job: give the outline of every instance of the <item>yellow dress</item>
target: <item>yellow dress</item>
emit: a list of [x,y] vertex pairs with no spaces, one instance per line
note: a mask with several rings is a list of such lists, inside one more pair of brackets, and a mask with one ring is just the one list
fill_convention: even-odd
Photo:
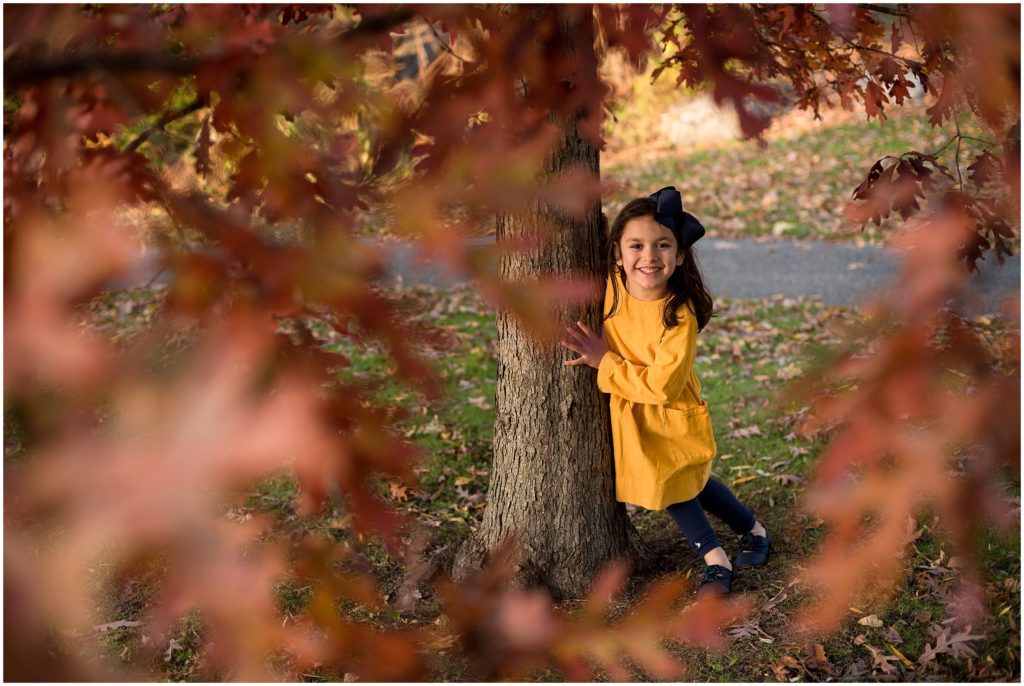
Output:
[[[600,391],[610,394],[617,500],[655,510],[696,497],[707,483],[716,449],[707,404],[701,397],[701,386],[694,369],[697,328],[696,318],[689,304],[679,308],[677,326],[665,329],[662,312],[666,300],[642,301],[630,296],[619,280],[619,311],[604,322],[603,330],[609,349],[599,363],[598,384]],[[611,308],[612,288],[610,279],[606,288],[605,313]]]

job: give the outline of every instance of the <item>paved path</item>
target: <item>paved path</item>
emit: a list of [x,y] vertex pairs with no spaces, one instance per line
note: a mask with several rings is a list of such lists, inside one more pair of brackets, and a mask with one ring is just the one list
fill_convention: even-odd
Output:
[[[709,288],[715,297],[746,298],[766,298],[777,294],[790,298],[817,297],[827,304],[848,306],[860,303],[871,293],[885,288],[897,278],[900,265],[899,255],[876,244],[861,246],[823,241],[760,239],[725,240],[705,238],[698,245],[698,257]],[[1002,297],[1021,292],[1020,255],[1014,255],[1001,266],[990,256],[978,264],[981,272],[972,275],[971,279],[983,301],[967,310],[973,314],[999,312]],[[392,284],[400,278],[405,285],[426,284],[442,288],[459,283],[461,279],[446,268],[416,260],[416,251],[409,244],[387,243],[390,257],[385,260],[388,270],[383,282]],[[151,279],[167,280],[169,275],[155,273],[151,256],[141,256],[136,273],[119,284],[143,283]],[[475,240],[476,245],[492,244],[493,237]]]
[[[824,303],[838,305],[855,305],[870,294],[889,285],[898,277],[900,262],[898,254],[881,246],[870,245],[858,246],[852,244],[805,240],[765,240],[753,239],[731,240],[704,239],[698,245],[698,257],[709,288],[715,296],[735,298],[763,298],[779,294],[785,297],[820,297]],[[972,275],[972,281],[984,298],[975,313],[999,311],[1001,298],[1007,294],[1019,294],[1021,289],[1020,256],[1015,254],[1001,267],[991,255],[978,264],[981,273]],[[389,262],[391,279],[400,274],[405,284],[427,284],[440,287],[449,286],[460,281],[457,277],[433,265],[418,263],[411,248],[396,244]],[[478,243],[485,244],[494,240],[482,238]]]

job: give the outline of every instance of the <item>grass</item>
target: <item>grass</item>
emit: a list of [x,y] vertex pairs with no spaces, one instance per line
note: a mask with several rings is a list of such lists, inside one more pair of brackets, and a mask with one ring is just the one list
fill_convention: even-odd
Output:
[[[794,635],[789,620],[811,600],[797,588],[785,588],[788,575],[809,557],[826,532],[820,521],[798,508],[808,475],[823,447],[821,439],[807,440],[794,435],[794,416],[803,408],[780,403],[779,390],[805,368],[808,349],[826,344],[830,322],[850,318],[851,313],[810,300],[776,298],[760,301],[722,300],[719,314],[699,337],[697,367],[714,426],[719,451],[713,473],[732,488],[776,536],[775,552],[768,567],[743,573],[736,587],[762,603],[778,595],[787,596],[773,608],[757,615],[757,634],[731,640],[727,653],[713,653],[677,645],[672,650],[689,665],[689,679],[700,681],[774,681],[780,673],[800,679],[843,678],[859,680],[886,677],[873,670],[868,645],[888,651],[892,647],[914,661],[934,638],[949,610],[924,581],[941,556],[949,557],[939,534],[928,529],[916,543],[909,575],[890,604],[854,612],[835,633],[814,639]],[[348,341],[334,344],[353,364],[339,372],[345,380],[367,383],[376,401],[408,411],[397,428],[422,450],[418,485],[398,491],[382,480],[379,492],[431,534],[430,551],[460,542],[480,524],[490,471],[495,379],[493,312],[468,288],[443,293],[420,287],[403,293],[400,301],[411,320],[434,325],[445,334],[442,341],[418,346],[443,383],[444,394],[432,399],[395,378],[386,350],[370,343],[364,351]],[[1013,537],[984,531],[979,545],[986,576],[989,619],[972,631],[987,637],[974,645],[979,655],[973,663],[940,656],[928,678],[973,678],[987,664],[989,678],[1007,678],[1019,673],[1020,545]],[[313,518],[301,518],[293,508],[296,484],[286,473],[253,485],[241,507],[246,511],[270,513],[279,526],[279,537],[313,529],[353,543],[372,567],[382,595],[394,594],[404,574],[403,566],[372,540],[357,541],[346,529],[333,526],[346,513],[340,504]],[[203,665],[204,637],[201,618],[194,613],[185,616],[172,636],[162,638],[159,654],[143,651],[137,628],[118,628],[99,637],[110,660],[176,681],[212,678]],[[659,561],[654,569],[633,579],[617,611],[627,613],[646,585],[668,571],[698,575],[702,565],[663,513],[637,509],[629,517]],[[145,618],[158,576],[107,583],[105,613],[111,622]],[[443,621],[434,594],[426,587],[418,607],[402,614],[389,607],[377,613],[347,602],[349,617],[388,629]],[[282,616],[299,618],[306,611],[313,589],[306,581],[285,578],[274,589]],[[464,657],[439,649],[431,657],[433,679],[461,681],[473,678]],[[141,324],[101,318],[100,325],[106,334],[144,329]],[[811,658],[817,640],[834,669],[829,675],[819,670]],[[978,327],[990,343],[998,339],[1006,324],[1000,320]],[[341,680],[344,676],[317,669],[301,677],[307,681]],[[864,613],[878,614],[885,626],[875,630],[855,622]],[[121,307],[122,318],[151,316],[149,307]],[[735,535],[713,521],[726,549],[734,547]],[[151,291],[114,298],[148,302],[161,294]],[[558,682],[560,674],[541,670],[533,680]],[[940,585],[953,582],[956,573],[940,577]],[[897,666],[898,678],[915,676]],[[1008,486],[1019,498],[1019,482]]]
[[[778,298],[762,301],[722,301],[720,318],[713,320],[699,339],[697,370],[716,430],[719,452],[714,474],[730,486],[779,537],[772,566],[744,574],[736,588],[765,600],[783,590],[786,573],[809,556],[826,533],[819,521],[798,511],[803,484],[823,445],[795,437],[790,417],[798,408],[781,406],[775,392],[803,368],[805,345],[822,344],[827,322],[847,314],[816,302]],[[459,344],[434,360],[448,391],[444,399],[420,405],[405,429],[428,457],[421,467],[421,486],[410,499],[393,504],[437,525],[435,546],[457,542],[477,526],[486,489],[493,415],[494,379],[492,313],[464,293],[455,292],[448,307],[437,313],[436,324],[456,335]],[[761,639],[736,641],[727,655],[680,648],[695,680],[730,681],[775,680],[771,665],[794,659],[805,677],[816,673],[806,670],[808,644],[790,639],[789,617],[810,600],[797,594],[778,606],[778,613],[760,619]],[[903,642],[896,648],[913,660],[934,637],[931,628],[944,615],[945,604],[910,585],[904,587],[887,608],[877,609],[886,629],[873,629],[856,624],[856,612],[839,631],[819,639],[837,674],[863,661],[864,675],[870,675],[870,653],[853,640],[863,634],[870,645],[884,647],[888,628],[893,628]],[[672,570],[698,574],[701,565],[672,527],[666,527],[664,513],[639,510],[630,514],[634,524],[661,562],[654,575]],[[415,393],[386,381],[391,370],[382,351],[371,351],[349,370],[352,375],[382,381],[381,400],[409,403]],[[997,540],[985,553],[990,569],[1002,570],[1011,576],[1019,566],[1019,548]],[[1013,611],[994,618],[986,645],[996,646],[995,637],[1012,637]],[[444,680],[465,680],[470,675],[454,656],[438,668]],[[916,565],[939,556],[941,542],[926,535],[920,542]],[[385,582],[397,578],[397,565],[380,548],[370,545],[372,561],[393,571],[381,575]],[[1008,673],[1019,672],[1019,649],[992,660]],[[949,660],[937,674],[968,673]],[[635,579],[627,604],[652,577]],[[1004,605],[1019,598],[1019,586],[1003,595]],[[733,534],[718,525],[720,539],[732,546]],[[556,673],[535,674],[537,680],[561,680]],[[482,398],[481,408],[467,404],[464,397]],[[759,434],[743,433],[756,426]]]
[[[842,208],[873,163],[883,156],[915,151],[933,154],[949,141],[952,133],[944,128],[932,129],[922,106],[910,107],[880,123],[876,120],[835,123],[824,123],[792,134],[783,123],[772,130],[763,149],[750,141],[723,142],[719,147],[638,160],[634,157],[624,157],[604,168],[604,176],[620,187],[604,201],[610,218],[630,199],[647,194],[664,185],[676,185],[682,193],[684,204],[704,222],[710,236],[718,238],[768,237],[880,242],[896,228],[895,220],[883,221],[879,227],[871,224],[862,232],[842,220]],[[961,147],[961,168],[964,174],[974,155],[987,148],[981,144],[967,139]],[[946,148],[941,157],[951,170],[955,170],[956,145]],[[984,133],[966,123],[960,124],[964,135],[984,137]]]
[[[771,565],[742,573],[735,588],[762,603],[775,596],[785,596],[772,608],[757,614],[757,635],[732,639],[725,654],[674,645],[673,651],[688,664],[689,679],[699,681],[774,681],[779,671],[791,678],[859,680],[886,676],[872,673],[868,645],[891,652],[894,648],[914,661],[933,640],[947,611],[944,600],[931,592],[924,577],[946,553],[941,535],[929,528],[916,544],[906,581],[890,604],[857,609],[834,634],[817,638],[834,671],[825,676],[813,662],[814,640],[796,638],[789,623],[794,614],[812,600],[798,589],[784,587],[788,574],[810,556],[826,531],[820,521],[799,509],[804,483],[822,448],[822,439],[803,439],[794,434],[794,415],[802,409],[779,402],[778,389],[805,369],[808,347],[826,343],[829,321],[848,318],[851,313],[810,300],[774,298],[761,301],[722,300],[719,314],[699,337],[696,369],[709,404],[719,450],[714,470],[776,535]],[[445,388],[442,396],[431,399],[395,378],[386,351],[372,344],[364,351],[345,340],[335,348],[351,358],[351,366],[340,371],[343,380],[368,383],[377,402],[409,411],[397,428],[420,447],[425,460],[416,468],[420,484],[398,491],[381,481],[380,494],[431,532],[431,551],[462,541],[480,522],[489,473],[496,379],[494,312],[467,288],[441,293],[423,287],[402,293],[400,302],[412,318],[435,326],[446,334],[446,344],[419,346]],[[989,618],[973,632],[985,635],[975,663],[940,656],[928,678],[973,678],[986,663],[996,679],[1020,673],[1020,542],[985,530],[978,543],[987,574]],[[329,531],[336,540],[349,540],[372,566],[383,595],[395,592],[404,568],[373,540],[355,541],[345,529],[332,526],[345,513],[340,506],[309,520],[294,511],[296,483],[287,473],[254,484],[241,508],[245,511],[270,513],[284,535],[303,530]],[[629,515],[658,562],[652,570],[634,578],[616,611],[625,613],[658,574],[676,570],[696,576],[702,566],[663,513],[639,509]],[[182,618],[175,635],[162,639],[166,654],[150,657],[146,669],[174,682],[211,677],[203,666],[204,638],[201,616],[192,612]],[[414,611],[401,614],[388,606],[377,613],[346,602],[348,616],[381,627],[407,627],[441,620],[436,598],[428,589]],[[110,621],[142,619],[153,597],[156,578],[108,585]],[[119,628],[99,638],[111,660],[137,667],[143,653],[137,629]],[[283,617],[301,617],[314,590],[308,583],[285,577],[274,590]],[[448,681],[472,679],[465,657],[440,649],[432,657],[433,678]],[[880,615],[884,629],[871,629],[855,623],[866,612]],[[338,681],[344,676],[317,670],[301,676],[304,681]],[[713,520],[727,551],[734,545],[735,535]],[[996,320],[981,329],[990,342],[1005,324]],[[543,670],[534,675],[535,681],[560,681],[560,674]],[[120,308],[124,312],[147,313],[147,307]],[[897,678],[916,676],[898,667]],[[638,670],[636,680],[649,680]]]

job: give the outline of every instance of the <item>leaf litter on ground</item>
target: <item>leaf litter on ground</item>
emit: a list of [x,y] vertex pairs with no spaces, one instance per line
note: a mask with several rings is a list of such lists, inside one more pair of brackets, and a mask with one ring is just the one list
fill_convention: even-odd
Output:
[[[850,323],[858,316],[854,312],[825,306],[813,299],[777,297],[760,301],[721,300],[718,315],[698,339],[698,373],[710,398],[716,395],[716,417],[721,466],[740,458],[737,488],[742,499],[762,503],[770,530],[785,530],[787,516],[768,503],[782,502],[795,506],[822,439],[800,439],[792,430],[803,409],[779,405],[774,387],[785,383],[777,370],[799,370],[807,362],[804,345],[825,345],[835,340],[834,322]],[[454,544],[479,524],[489,475],[494,383],[494,326],[492,309],[469,286],[447,291],[418,287],[391,294],[404,306],[403,313],[425,326],[445,327],[454,343],[426,342],[422,347],[449,389],[443,398],[429,401],[410,389],[391,389],[377,399],[410,410],[401,421],[401,430],[426,449],[427,460],[416,468],[420,484],[382,483],[380,494],[434,532],[433,550]],[[783,654],[777,638],[786,635],[794,606],[807,600],[788,586],[766,601],[748,621],[728,631],[734,641],[747,641],[779,651],[773,664],[742,655],[726,672],[747,681],[773,675],[824,674],[855,676],[870,672],[880,679],[891,679],[909,661],[935,671],[939,655],[956,660],[971,659],[985,646],[987,632],[954,631],[938,627],[916,661],[895,648],[901,638],[890,623],[883,638],[887,651],[862,642],[873,658],[870,666],[858,658],[838,665],[812,651],[796,658]],[[113,338],[128,340],[146,331],[160,307],[163,290],[149,288],[104,294],[83,308],[82,324]],[[697,562],[652,512],[634,511],[630,516],[668,569],[689,568]],[[942,606],[949,595],[944,579],[957,577],[960,570],[917,552],[919,590],[934,595]],[[352,345],[353,370],[386,390],[390,375],[385,352],[371,343],[363,351]],[[817,533],[802,516],[793,521],[813,535],[777,552],[774,568],[760,572],[776,582],[811,549]],[[329,528],[341,540],[352,536],[344,510],[323,513],[322,522],[301,520],[289,507],[288,526]],[[429,587],[419,586],[404,593],[412,612],[401,615],[401,623],[436,616]],[[401,563],[371,551],[370,559],[381,578],[383,591],[402,582]],[[997,345],[1007,324],[998,319],[972,322],[975,331],[988,344]],[[1019,584],[1000,585],[996,595],[1006,607],[1019,607]],[[920,610],[903,620],[927,626],[933,614]],[[980,659],[974,667],[978,674],[1004,674]],[[1005,625],[1019,623],[1019,612],[1004,612],[997,618]],[[266,501],[257,498],[258,507],[278,507],[281,495]],[[129,627],[130,621],[112,616],[109,627]],[[1011,648],[1019,672],[1019,641]]]

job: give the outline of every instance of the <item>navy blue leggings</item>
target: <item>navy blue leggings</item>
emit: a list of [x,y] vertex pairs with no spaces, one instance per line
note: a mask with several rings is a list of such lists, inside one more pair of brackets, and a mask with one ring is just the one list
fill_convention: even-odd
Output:
[[682,531],[687,540],[698,554],[702,555],[720,545],[705,515],[705,510],[719,518],[738,534],[748,533],[754,526],[756,519],[749,509],[743,505],[729,489],[717,479],[710,478],[706,485],[696,498],[667,506],[666,510]]

